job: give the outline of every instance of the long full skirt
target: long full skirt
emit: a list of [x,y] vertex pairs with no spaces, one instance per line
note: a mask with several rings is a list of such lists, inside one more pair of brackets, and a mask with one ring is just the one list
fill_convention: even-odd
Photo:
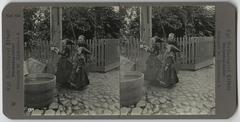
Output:
[[73,66],[71,62],[66,58],[62,58],[64,57],[60,58],[58,63],[57,66],[56,78],[56,82],[59,83],[59,84],[64,86],[69,80],[73,69]]
[[[155,56],[152,55],[151,57],[150,55],[146,63],[147,65],[146,70],[144,74],[145,78],[145,80],[149,81],[150,84],[155,85],[159,84],[164,87],[170,87],[179,82],[178,75],[177,77],[176,65],[171,57],[164,59],[160,60]],[[166,61],[161,61],[164,60]]]
[[80,67],[79,69],[72,72],[72,74],[70,82],[71,86],[72,86],[76,89],[78,90],[82,90],[82,89],[86,88],[87,85],[89,85],[89,81],[88,74],[85,68],[86,67]]
[[177,73],[174,62],[172,58],[167,58],[164,63],[163,63],[161,68],[159,68],[158,73],[156,77],[157,77],[156,79],[160,84],[161,85],[165,87],[171,87],[175,85],[175,84],[179,82],[179,80],[177,74]]

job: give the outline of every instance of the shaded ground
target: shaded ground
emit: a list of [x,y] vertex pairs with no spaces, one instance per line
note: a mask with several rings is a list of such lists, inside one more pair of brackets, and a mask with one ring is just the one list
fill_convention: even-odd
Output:
[[41,109],[29,109],[25,111],[26,116],[27,115],[118,115],[120,114],[119,93],[119,83],[118,79],[119,75],[119,71],[118,70],[114,70],[107,73],[91,73],[89,74],[90,84],[84,91],[75,91],[67,89],[58,89],[59,92],[53,103],[48,107]]
[[[138,103],[129,107],[121,107],[121,115],[195,115],[204,114],[202,115],[211,114],[215,114],[215,69],[214,65],[195,71],[178,71],[179,83],[173,88],[169,89],[160,87],[160,86],[145,85],[145,91],[146,93]],[[124,58],[121,58],[121,71],[130,68],[133,63],[128,61]]]
[[[121,115],[174,115],[215,114],[215,71],[214,65],[195,71],[178,71],[179,82],[174,88],[170,89],[163,88],[158,86],[145,85],[145,89],[146,93],[142,98],[135,106],[125,107],[120,108],[119,99],[119,71],[115,70],[105,73],[90,73],[89,76],[90,80],[90,84],[86,90],[82,91],[76,91],[65,89],[58,89],[58,95],[50,106],[41,109],[33,108],[25,108],[25,114],[28,115],[95,115],[119,115],[121,111]],[[121,58],[121,70],[130,70],[133,64],[133,63],[128,60]]]

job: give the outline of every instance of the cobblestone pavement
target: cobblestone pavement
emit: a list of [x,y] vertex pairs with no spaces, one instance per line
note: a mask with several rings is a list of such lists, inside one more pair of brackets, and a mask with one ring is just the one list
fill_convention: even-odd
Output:
[[25,113],[27,115],[33,115],[31,116],[38,115],[118,115],[120,114],[119,93],[119,83],[118,79],[119,75],[119,70],[114,70],[107,73],[91,73],[89,74],[90,84],[85,90],[81,91],[76,91],[65,89],[59,89],[58,96],[55,98],[53,103],[48,107],[41,109],[30,109],[26,108]]
[[[160,86],[145,85],[145,94],[139,102],[135,105],[128,107],[121,107],[121,115],[197,115],[201,114],[204,115],[215,114],[215,69],[214,65],[195,71],[178,71],[179,82],[176,86],[170,89],[160,87]],[[126,63],[125,61],[124,66],[121,65],[121,69],[124,67],[131,67],[132,63]]]
[[[37,108],[33,109],[25,108],[25,114],[34,116],[35,115],[78,115],[119,115],[121,112],[121,115],[184,115],[215,114],[215,69],[214,65],[195,71],[178,71],[179,83],[173,88],[169,89],[145,84],[145,94],[139,102],[135,105],[128,107],[120,107],[119,100],[119,71],[115,70],[105,73],[89,73],[90,85],[83,91],[76,91],[65,89],[59,89],[58,95],[50,106],[41,109]],[[124,67],[131,67],[132,62],[125,62]],[[121,69],[122,71],[122,64]]]

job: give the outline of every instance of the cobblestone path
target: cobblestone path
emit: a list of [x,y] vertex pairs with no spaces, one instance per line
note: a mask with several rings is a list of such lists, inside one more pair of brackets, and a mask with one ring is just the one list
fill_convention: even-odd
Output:
[[[127,107],[120,107],[119,100],[119,71],[115,70],[105,73],[89,73],[90,85],[83,91],[75,91],[67,89],[58,89],[58,96],[54,100],[54,102],[49,106],[45,108],[32,108],[34,109],[25,108],[25,114],[34,116],[35,115],[78,115],[119,115],[121,112],[121,115],[184,115],[215,114],[215,69],[214,65],[195,71],[178,71],[179,82],[176,86],[170,89],[160,87],[151,85],[145,84],[145,94],[139,102],[135,105]],[[133,63],[127,63],[123,65],[130,68]]]
[[120,114],[119,93],[119,83],[118,79],[119,75],[119,71],[115,70],[107,73],[91,73],[89,74],[90,84],[85,90],[81,91],[76,91],[65,89],[58,89],[58,95],[50,106],[45,108],[39,109],[36,108],[31,110],[30,112],[28,108],[25,108],[29,111],[25,110],[25,114],[34,116],[35,115],[89,115],[118,115]]
[[[196,71],[178,71],[179,82],[176,86],[170,89],[166,88],[163,88],[159,86],[147,85],[146,83],[145,90],[145,94],[139,102],[135,105],[128,107],[121,107],[121,115],[197,115],[201,114],[204,115],[215,114],[215,69],[214,64],[210,66]],[[123,65],[127,66],[128,64],[130,65],[133,63],[126,63]]]

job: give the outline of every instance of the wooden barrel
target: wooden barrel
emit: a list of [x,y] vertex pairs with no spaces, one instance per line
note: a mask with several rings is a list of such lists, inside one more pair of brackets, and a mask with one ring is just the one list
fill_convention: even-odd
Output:
[[49,105],[53,100],[53,99],[56,95],[56,76],[52,74],[44,73],[40,73],[36,74],[30,74],[26,76],[25,77],[25,86],[24,90],[25,94],[24,99],[25,97],[25,106],[30,107],[35,107],[33,108],[40,107],[44,107]]
[[144,79],[144,74],[139,72],[133,71],[124,71],[124,73],[121,73],[120,88],[120,102],[121,106],[129,106],[135,104],[140,100],[144,93],[144,87],[143,89]]

